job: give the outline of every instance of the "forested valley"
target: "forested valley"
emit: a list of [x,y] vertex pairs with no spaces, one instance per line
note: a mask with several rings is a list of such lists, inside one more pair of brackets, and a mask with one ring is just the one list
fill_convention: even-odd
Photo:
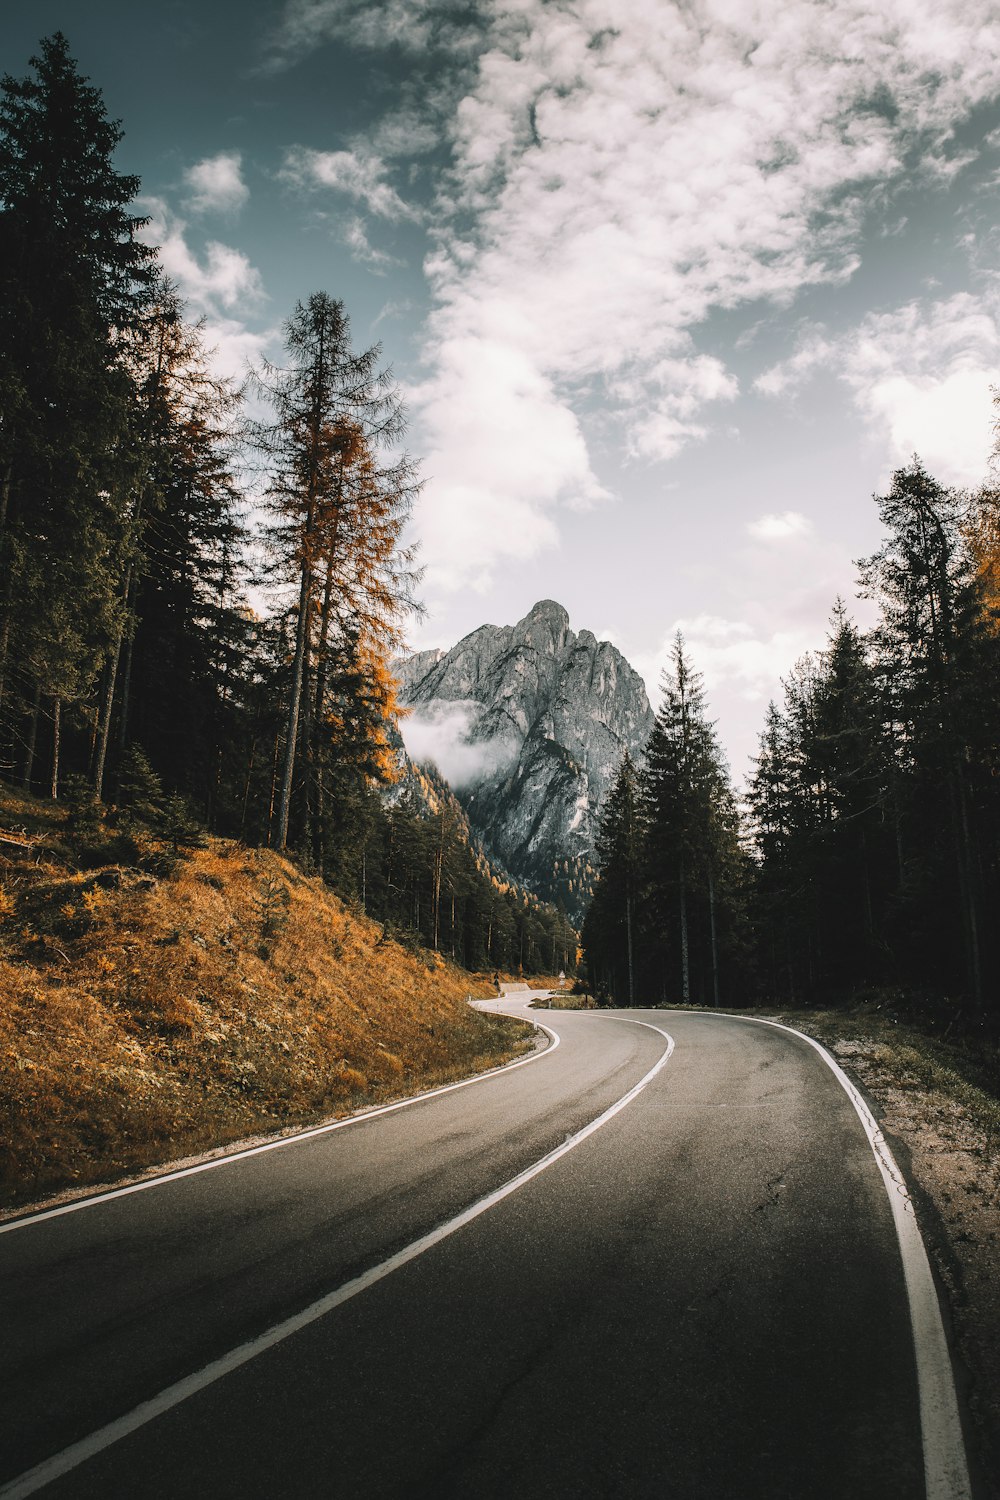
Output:
[[404,941],[447,953],[465,967],[533,971],[574,964],[577,941],[565,918],[488,869],[447,800],[428,800],[412,775],[402,778],[391,658],[401,648],[419,574],[403,533],[420,479],[402,448],[406,417],[379,345],[357,351],[344,304],[324,291],[307,295],[286,319],[282,360],[258,365],[240,388],[217,375],[199,323],[190,321],[134,210],[140,179],[116,172],[112,157],[124,132],[107,116],[100,91],[80,76],[62,35],[43,40],[26,78],[4,78],[0,124],[0,775],[9,785],[66,807],[73,855],[80,864],[162,865],[209,831],[288,853]]
[[827,642],[798,662],[784,683],[784,701],[768,707],[752,776],[741,800],[734,793],[697,672],[678,636],[644,765],[624,761],[603,812],[599,850],[600,881],[583,930],[592,984],[614,1004],[673,998],[700,1005],[839,1005],[865,998],[995,1036],[1000,1025],[997,991],[1000,978],[1000,585],[1000,492],[987,485],[972,494],[944,488],[914,458],[876,501],[885,534],[880,550],[859,562],[859,592],[877,607],[877,623],[859,630],[843,601],[835,601]]
[[[406,414],[379,345],[356,350],[344,303],[318,290],[290,310],[278,363],[260,362],[241,387],[221,377],[133,211],[141,183],[112,165],[121,132],[57,35],[42,42],[27,77],[3,80],[0,135],[0,775],[9,787],[68,809],[67,835],[78,865],[165,866],[209,832],[287,853],[405,941],[447,954],[468,969],[574,970],[577,939],[565,917],[503,879],[470,844],[462,809],[430,773],[402,775],[392,663],[418,601],[419,568],[405,530],[421,477],[403,449]],[[602,815],[598,888],[583,931],[589,987],[610,1004],[833,1005],[873,993],[997,1030],[1000,808],[1000,493],[988,485],[971,494],[943,488],[914,457],[877,501],[886,540],[858,569],[859,592],[876,606],[877,624],[863,631],[836,600],[827,642],[796,664],[767,713],[749,786],[734,791],[695,664],[678,637],[646,756],[624,761]]]

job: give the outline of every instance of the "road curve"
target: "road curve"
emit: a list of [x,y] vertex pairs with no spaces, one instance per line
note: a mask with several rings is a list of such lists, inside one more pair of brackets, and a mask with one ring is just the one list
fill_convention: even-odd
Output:
[[528,1064],[304,1140],[61,1214],[0,1227],[0,1291],[4,1352],[0,1374],[0,1496],[189,1497],[517,1496],[908,1500],[925,1495],[920,1420],[908,1301],[890,1202],[850,1099],[813,1048],[789,1033],[730,1017],[639,1011],[544,1014],[560,1045]]

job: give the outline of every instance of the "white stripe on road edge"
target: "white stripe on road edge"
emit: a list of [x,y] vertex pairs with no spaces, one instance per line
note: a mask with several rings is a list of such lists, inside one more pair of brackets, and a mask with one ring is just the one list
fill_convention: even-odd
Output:
[[351,1116],[194,1164],[99,1193],[77,1199],[57,1207],[0,1223],[0,1235],[33,1226],[46,1221],[208,1171],[227,1166],[244,1159],[299,1143],[394,1112],[459,1089],[491,1079],[551,1055],[561,1042],[559,1036],[542,1022],[531,1021],[551,1038],[551,1045],[543,1051],[470,1077],[391,1104],[370,1109]]
[[0,1500],[22,1500],[188,1399],[353,1298],[429,1250],[532,1180],[606,1124],[645,1089],[670,1059],[675,1043],[667,1032],[648,1023],[632,1021],[663,1036],[668,1045],[656,1064],[618,1101],[544,1157],[452,1219],[283,1322],[166,1389],[122,1416],[1,1487]]
[[881,1131],[859,1091],[827,1050],[813,1038],[784,1024],[753,1017],[741,1017],[794,1034],[815,1049],[835,1075],[852,1102],[868,1138],[890,1200],[900,1248],[909,1303],[916,1362],[926,1491],[927,1500],[971,1500],[971,1489],[951,1362],[935,1285],[908,1189]]

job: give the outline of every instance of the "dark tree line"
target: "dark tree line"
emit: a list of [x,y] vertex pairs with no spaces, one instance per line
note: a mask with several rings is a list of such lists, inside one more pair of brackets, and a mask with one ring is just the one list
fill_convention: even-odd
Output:
[[596,992],[617,1005],[674,1002],[710,1005],[746,992],[742,960],[745,866],[738,840],[737,814],[724,759],[706,709],[701,679],[693,669],[679,634],[663,682],[663,700],[640,768],[625,756],[603,811],[597,849],[600,877],[582,929],[590,978]]
[[73,801],[75,819],[121,831],[199,821],[214,831],[287,850],[391,926],[467,963],[538,969],[576,951],[563,918],[498,883],[454,828],[444,834],[421,803],[387,805],[380,793],[398,775],[392,657],[400,648],[418,574],[401,536],[420,480],[401,447],[406,418],[379,345],[356,351],[345,306],[323,291],[299,303],[286,323],[283,358],[251,372],[257,419],[249,421],[244,393],[215,375],[202,337],[141,234],[146,222],[130,210],[140,182],[113,167],[122,127],[107,118],[100,92],[80,76],[61,33],[43,41],[25,79],[5,77],[0,88],[0,777],[37,795]]
[[988,491],[971,496],[942,487],[915,461],[895,474],[888,494],[876,499],[887,536],[879,552],[859,563],[861,591],[879,606],[878,624],[863,636],[838,605],[826,649],[801,663],[786,683],[783,707],[771,706],[748,799],[757,853],[755,908],[760,985],[767,994],[786,1001],[851,995],[869,986],[901,986],[915,993],[948,997],[971,1017],[997,1016],[1000,819],[1000,621],[989,585],[996,559],[995,497]]
[[992,488],[971,495],[942,487],[915,461],[895,474],[889,493],[876,499],[886,535],[880,550],[859,564],[860,591],[879,607],[876,627],[864,634],[837,602],[826,648],[801,660],[784,683],[784,702],[769,706],[741,821],[680,642],[644,764],[638,771],[626,761],[604,811],[600,849],[601,878],[583,930],[593,981],[619,1004],[628,996],[731,1004],[750,999],[786,1004],[838,1003],[869,991],[892,989],[912,1003],[941,1002],[973,1024],[997,1027],[1000,972],[1000,669],[1000,499]]

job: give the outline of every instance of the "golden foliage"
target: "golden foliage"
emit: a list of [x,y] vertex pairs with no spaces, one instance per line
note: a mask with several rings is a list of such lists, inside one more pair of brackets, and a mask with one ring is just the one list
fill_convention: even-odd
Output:
[[963,527],[963,535],[974,563],[986,607],[994,629],[1000,629],[1000,490],[984,486],[971,496]]
[[[526,1027],[469,1009],[467,995],[493,993],[488,982],[387,941],[380,926],[349,910],[328,889],[274,853],[214,840],[182,862],[174,878],[156,883],[125,870],[119,888],[103,889],[92,875],[72,876],[57,864],[23,866],[0,886],[11,908],[0,964],[0,1185],[9,1206],[70,1185],[110,1180],[130,1171],[254,1134],[291,1127],[493,1066],[526,1044]],[[273,905],[281,914],[260,937]]]

